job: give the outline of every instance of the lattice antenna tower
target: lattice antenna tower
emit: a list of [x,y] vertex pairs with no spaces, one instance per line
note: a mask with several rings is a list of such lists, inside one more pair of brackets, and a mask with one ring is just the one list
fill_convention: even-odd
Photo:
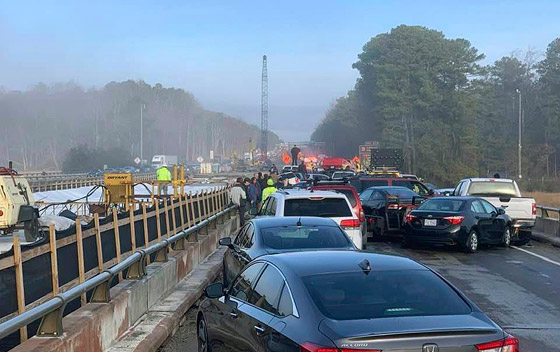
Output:
[[267,157],[268,143],[268,85],[267,62],[267,56],[263,54],[262,77],[262,84],[261,107],[261,149],[263,161],[266,161]]

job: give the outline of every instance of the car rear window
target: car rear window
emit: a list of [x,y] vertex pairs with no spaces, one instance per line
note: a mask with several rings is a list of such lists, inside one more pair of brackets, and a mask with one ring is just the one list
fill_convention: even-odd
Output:
[[284,210],[284,216],[307,216],[330,217],[347,217],[352,216],[352,212],[345,198],[330,198],[310,199],[304,198],[302,199],[289,199],[285,201]]
[[425,201],[419,208],[419,210],[425,210],[446,211],[450,211],[455,212],[460,211],[465,203],[465,201],[461,200],[441,199],[436,198]]
[[356,199],[352,190],[345,189],[336,190],[345,195],[348,199],[352,207],[355,207],[357,203]]
[[398,196],[399,198],[410,199],[415,196],[419,196],[416,193],[406,188],[402,187],[396,187],[394,188],[387,188],[385,189],[389,194],[394,196]]
[[355,272],[333,273],[306,276],[302,278],[305,286],[317,307],[326,317],[336,320],[350,320],[408,316],[461,315],[471,313],[471,308],[452,288],[435,274],[427,270],[391,270],[387,271],[374,271],[367,275],[363,271]]
[[351,245],[347,237],[341,229],[335,226],[283,226],[281,227],[273,227],[261,229],[261,235],[265,246],[272,249],[282,249],[286,250],[295,249],[328,248],[346,248]]
[[468,195],[491,196],[497,196],[504,195],[502,196],[517,197],[517,192],[513,183],[514,182],[476,182],[472,182],[468,190]]
[[388,186],[388,181],[386,180],[353,180],[349,183],[357,189],[358,193],[370,187],[379,186]]

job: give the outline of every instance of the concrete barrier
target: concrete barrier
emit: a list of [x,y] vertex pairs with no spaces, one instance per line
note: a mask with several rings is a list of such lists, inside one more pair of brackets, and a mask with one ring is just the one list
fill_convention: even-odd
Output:
[[[182,279],[190,273],[211,254],[216,250],[219,238],[232,235],[236,231],[238,222],[238,216],[234,216],[215,229],[209,230],[208,235],[199,235],[198,242],[187,242],[185,250],[177,251],[171,251],[167,262],[159,263],[153,263],[147,266],[147,275],[139,280],[124,280],[110,290],[112,300],[108,303],[90,303],[63,318],[64,334],[59,337],[33,337],[12,350],[16,352],[26,351],[89,352],[99,352],[106,351],[124,334],[142,318],[154,306],[161,303],[162,298],[168,295]],[[208,272],[208,276],[216,276],[214,271]],[[204,270],[199,270],[200,274],[204,276]]]

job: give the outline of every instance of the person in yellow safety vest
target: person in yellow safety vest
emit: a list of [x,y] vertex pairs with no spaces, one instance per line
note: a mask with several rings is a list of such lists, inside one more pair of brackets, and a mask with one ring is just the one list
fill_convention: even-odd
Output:
[[267,186],[262,192],[262,202],[264,202],[270,194],[274,193],[278,190],[277,189],[274,185],[274,180],[271,178],[270,177],[267,181]]
[[158,182],[158,196],[161,196],[161,191],[163,188],[164,195],[168,196],[168,185],[171,181],[171,173],[167,167],[166,165],[163,165],[159,168],[158,168],[156,173]]

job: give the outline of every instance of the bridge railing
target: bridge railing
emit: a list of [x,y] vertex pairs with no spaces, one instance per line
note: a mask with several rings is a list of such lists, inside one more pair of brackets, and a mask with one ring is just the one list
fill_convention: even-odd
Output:
[[[66,174],[44,175],[40,174],[38,175],[25,175],[33,192],[38,192],[56,190],[60,190],[83,187],[98,185],[104,182],[104,175],[73,174]],[[134,180],[136,182],[149,182],[156,179],[156,174],[152,172],[150,173],[137,173],[133,174]]]
[[[2,288],[0,298],[3,303],[0,307],[0,341],[10,335],[12,340],[17,339],[13,334],[19,330],[19,341],[24,342],[29,335],[46,336],[60,336],[62,332],[62,316],[90,302],[106,302],[110,301],[109,288],[124,278],[139,279],[146,274],[145,266],[151,262],[166,261],[169,249],[184,250],[186,241],[196,241],[199,232],[213,228],[227,217],[233,208],[229,208],[228,189],[225,185],[175,198],[171,197],[161,202],[155,202],[150,208],[144,202],[138,210],[131,209],[125,214],[115,212],[101,220],[96,214],[92,223],[82,226],[80,220],[76,219],[76,226],[64,232],[57,232],[51,225],[44,240],[30,247],[21,245],[19,236],[13,236],[13,246],[12,251],[0,254],[0,282],[13,282],[15,286]],[[28,335],[28,325],[41,318],[39,326],[32,326]]]
[[537,218],[534,230],[541,233],[549,235],[560,236],[560,209],[551,207],[541,206],[537,206]]

